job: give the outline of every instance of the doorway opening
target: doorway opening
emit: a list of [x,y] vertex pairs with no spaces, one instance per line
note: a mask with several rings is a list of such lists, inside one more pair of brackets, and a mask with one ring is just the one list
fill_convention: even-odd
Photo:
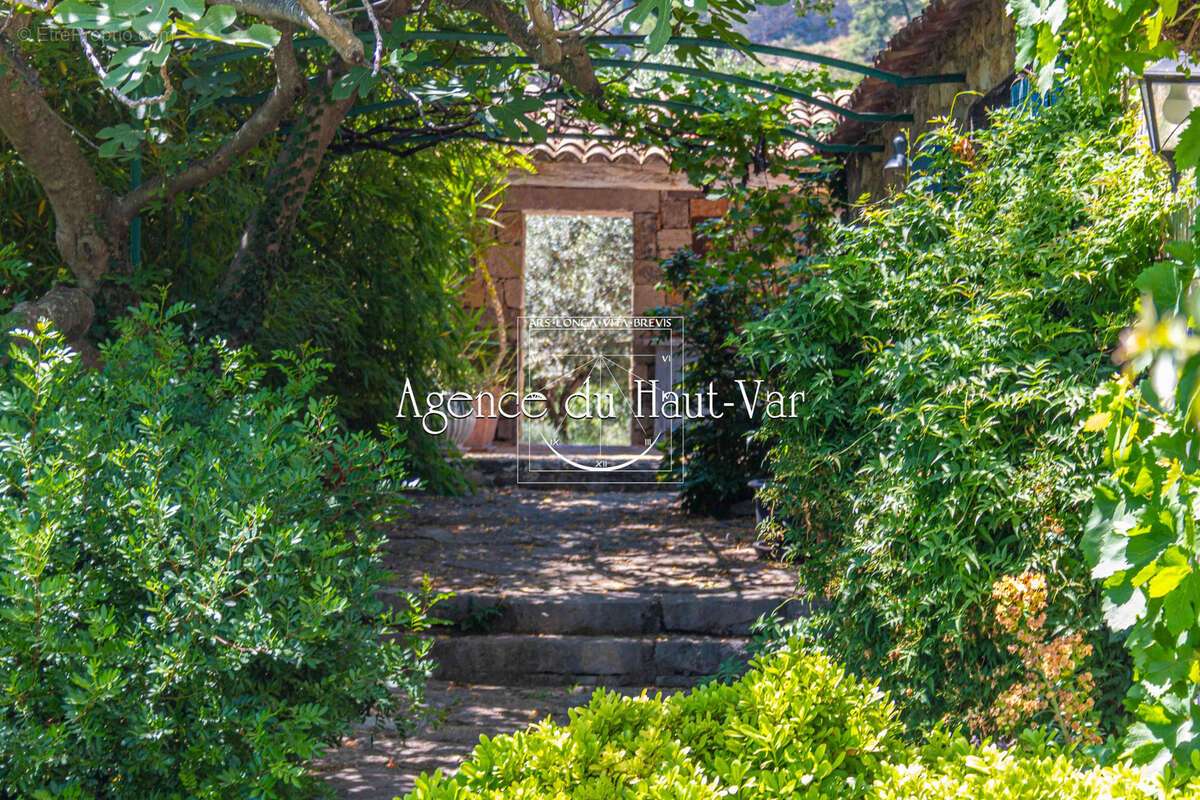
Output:
[[633,221],[631,216],[526,215],[524,288],[526,320],[554,320],[559,322],[528,329],[522,350],[524,392],[539,392],[546,396],[544,417],[521,421],[522,445],[565,445],[629,447],[632,412],[628,397],[632,367],[632,333],[626,325],[604,323],[631,315],[633,286]]

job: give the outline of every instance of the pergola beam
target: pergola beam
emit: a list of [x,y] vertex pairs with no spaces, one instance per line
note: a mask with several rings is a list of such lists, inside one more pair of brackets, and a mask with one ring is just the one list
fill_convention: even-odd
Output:
[[[964,83],[967,77],[961,73],[952,73],[916,76],[906,76],[873,67],[803,50],[751,43],[740,45],[713,38],[689,37],[671,37],[666,44],[673,46],[718,49],[774,56],[823,65],[888,82],[899,87],[948,83]],[[400,40],[459,42],[486,44],[504,44],[509,42],[503,34],[463,31],[407,31],[400,34]],[[634,47],[644,42],[645,37],[637,35],[606,35],[589,36],[585,43],[609,47],[627,46]]]

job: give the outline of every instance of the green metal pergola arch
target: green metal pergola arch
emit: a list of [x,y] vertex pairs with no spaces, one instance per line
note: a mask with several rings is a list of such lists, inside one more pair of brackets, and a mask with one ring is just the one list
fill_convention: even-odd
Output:
[[[874,67],[802,50],[752,43],[738,45],[715,38],[685,37],[671,37],[666,43],[671,46],[698,47],[769,55],[828,66],[868,77],[873,77],[900,87],[965,82],[965,74],[952,73],[922,76],[904,76]],[[504,34],[450,31],[406,31],[397,35],[397,41],[427,41],[468,42],[484,44],[504,44],[510,41]],[[638,35],[596,35],[582,41],[608,47],[634,47],[644,42],[645,37]]]
[[[895,113],[858,112],[789,88],[752,78],[679,65],[614,58],[597,58],[592,60],[596,66],[639,71],[653,71],[676,75],[714,79],[808,103],[845,118],[868,122],[912,122],[911,114]],[[899,87],[965,82],[965,76],[959,73],[918,76],[907,76],[803,50],[751,43],[738,45],[718,39],[697,37],[671,37],[666,44],[678,47],[696,47],[768,55],[822,65],[888,82]],[[504,34],[464,31],[401,31],[392,41],[466,42],[480,44],[511,44]],[[806,132],[787,125],[781,130],[788,138],[804,142],[820,152],[831,153],[880,152],[883,148],[878,145],[830,143],[822,142]],[[714,112],[698,104],[647,97],[614,98],[615,102],[656,106],[701,114]],[[605,34],[589,37],[585,42],[605,47],[635,47],[645,40],[639,35]],[[416,104],[407,98],[357,105],[347,113],[347,117]],[[465,60],[466,64],[520,63],[531,64],[533,60],[526,57],[480,56]],[[254,52],[241,50],[204,59],[207,64],[225,63],[255,56]],[[576,134],[559,132],[554,135],[563,138],[613,139],[619,138],[602,134]],[[294,48],[303,49],[317,46],[323,41],[318,37],[305,37],[294,41]],[[230,97],[217,101],[223,104],[252,104],[264,94],[254,97]],[[133,258],[139,258],[139,218],[131,229]],[[135,187],[141,180],[141,157],[136,156],[132,165],[131,182]],[[438,135],[417,136],[408,140],[414,143],[436,140]],[[550,93],[547,97],[570,99],[565,93]],[[357,35],[365,41],[372,41],[372,34],[365,32]]]
[[[913,122],[911,114],[855,111],[800,91],[750,77],[667,63],[600,57],[591,60],[598,67],[653,72],[708,79],[757,90],[809,104],[844,118],[868,123]],[[959,73],[918,76],[904,76],[884,70],[802,50],[750,43],[738,45],[718,39],[694,37],[671,37],[666,44],[681,47],[699,47],[769,55],[820,64],[888,82],[900,87],[965,82],[965,76]],[[392,35],[393,42],[417,41],[486,44],[510,44],[510,40],[504,34],[464,31],[404,31]],[[880,145],[826,143],[789,125],[782,131],[790,138],[807,143],[819,152],[832,153],[880,152]],[[633,47],[645,41],[641,35],[595,35],[584,41],[605,47]],[[534,60],[523,56],[475,56],[461,61],[465,65],[519,64],[532,65]],[[700,113],[712,113],[701,106],[651,98],[617,98],[618,101],[677,108]],[[397,99],[355,106],[346,116],[351,116],[410,105],[411,100]],[[254,53],[244,51],[213,57],[207,63],[220,63],[252,57]],[[297,49],[308,49],[324,41],[317,37],[305,37],[294,42]],[[227,98],[224,102],[252,104],[254,97]],[[372,34],[365,32],[358,34],[365,41],[372,41]]]

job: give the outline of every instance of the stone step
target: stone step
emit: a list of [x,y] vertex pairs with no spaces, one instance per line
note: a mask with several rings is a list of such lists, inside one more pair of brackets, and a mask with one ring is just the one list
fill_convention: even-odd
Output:
[[657,634],[694,634],[723,637],[744,637],[752,635],[754,623],[762,616],[773,615],[784,620],[793,620],[810,615],[809,603],[796,599],[786,602],[776,597],[747,598],[731,594],[676,592],[647,594],[505,595],[467,592],[459,594],[435,607],[432,615],[455,624],[454,633],[477,634],[491,633],[546,634],[581,636],[637,636]]
[[717,672],[723,663],[731,659],[745,662],[748,639],[698,636],[592,636],[498,634],[492,635],[442,636],[436,638],[432,655],[438,665],[433,676],[439,680],[524,686],[602,685],[609,686],[689,686]]
[[[464,455],[468,478],[474,485],[481,487],[565,490],[590,492],[637,492],[670,490],[677,487],[659,482],[658,475],[658,456],[643,458],[636,463],[615,471],[595,472],[577,468],[550,455],[497,457],[469,453]],[[624,456],[616,455],[605,461],[599,455],[579,456],[587,465],[604,464]]]

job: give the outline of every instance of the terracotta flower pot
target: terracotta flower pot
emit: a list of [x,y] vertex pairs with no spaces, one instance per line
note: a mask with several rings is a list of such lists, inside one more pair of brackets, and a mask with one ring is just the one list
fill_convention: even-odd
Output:
[[[494,413],[495,409],[488,409],[489,403],[485,398],[481,400],[482,391],[475,399],[475,419],[473,428],[464,445],[466,449],[482,449],[491,445],[495,438],[499,417],[498,413]],[[494,387],[490,390],[494,398],[498,399],[504,390],[500,387]],[[494,412],[490,415],[486,415],[489,410]]]

